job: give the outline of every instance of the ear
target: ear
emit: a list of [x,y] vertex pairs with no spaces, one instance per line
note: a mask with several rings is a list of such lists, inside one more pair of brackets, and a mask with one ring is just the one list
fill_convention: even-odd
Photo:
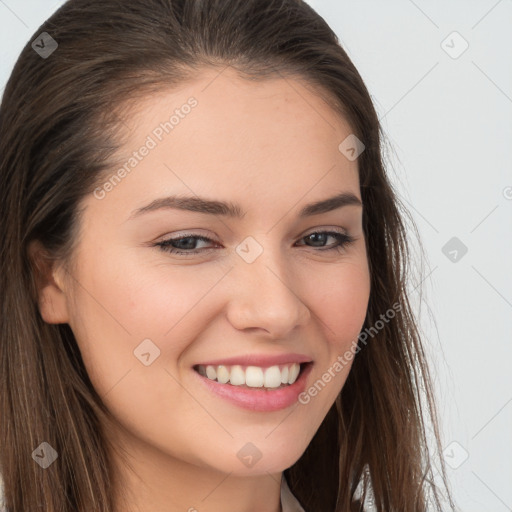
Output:
[[44,321],[51,324],[57,324],[68,323],[69,317],[64,282],[64,268],[60,266],[56,268],[55,261],[50,258],[47,252],[39,241],[37,240],[30,243],[28,249],[28,253],[33,263],[33,267],[35,272],[34,278],[37,287],[39,311]]

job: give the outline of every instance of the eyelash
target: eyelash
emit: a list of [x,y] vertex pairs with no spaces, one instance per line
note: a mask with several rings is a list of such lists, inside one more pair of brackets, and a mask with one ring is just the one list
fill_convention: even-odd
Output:
[[[213,248],[201,249],[195,249],[186,251],[182,251],[171,246],[172,243],[178,241],[186,239],[194,239],[203,241],[216,243],[214,239],[198,235],[187,234],[180,237],[167,239],[155,244],[155,246],[158,246],[162,251],[174,254],[183,255],[193,255],[210,250]],[[317,251],[332,251],[334,250],[340,252],[349,245],[353,243],[356,239],[350,235],[335,231],[316,231],[308,234],[301,238],[301,240],[316,234],[323,234],[331,236],[337,239],[337,244],[327,248],[316,248]]]

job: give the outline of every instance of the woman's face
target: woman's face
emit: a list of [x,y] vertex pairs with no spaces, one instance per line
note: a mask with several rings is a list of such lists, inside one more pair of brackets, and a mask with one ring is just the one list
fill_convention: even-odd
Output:
[[[292,78],[258,82],[243,81],[229,68],[222,73],[208,69],[199,79],[169,93],[154,95],[138,104],[136,113],[124,119],[132,133],[119,154],[120,164],[86,200],[80,241],[75,257],[76,271],[62,276],[62,307],[56,297],[52,303],[74,332],[93,385],[122,428],[116,441],[125,443],[131,454],[179,462],[239,475],[277,473],[292,465],[303,453],[339,393],[350,371],[350,363],[335,364],[353,345],[363,325],[371,288],[360,205],[332,203],[301,213],[306,206],[345,193],[361,199],[356,160],[347,158],[338,147],[352,133],[350,127],[318,96]],[[249,381],[249,387],[211,381],[194,369],[213,362],[208,375]],[[284,365],[309,361],[296,383],[289,387]],[[317,392],[298,402],[298,395],[317,383]],[[217,202],[205,209],[197,207],[199,200]],[[188,202],[171,203],[170,197],[191,198]],[[343,247],[343,233],[355,239]],[[279,378],[288,385],[275,390]]]

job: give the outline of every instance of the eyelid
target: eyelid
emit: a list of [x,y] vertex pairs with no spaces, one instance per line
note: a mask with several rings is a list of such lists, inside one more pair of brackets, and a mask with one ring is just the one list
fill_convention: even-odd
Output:
[[319,226],[321,227],[316,227],[306,231],[305,233],[299,236],[299,238],[301,238],[309,235],[310,234],[318,232],[330,231],[334,231],[339,233],[348,235],[349,233],[350,232],[346,229],[338,226]]
[[[213,242],[221,244],[215,237],[210,234],[205,234],[201,232],[196,232],[185,231],[181,232],[177,232],[170,235],[166,235],[163,237],[158,239],[157,241],[162,242],[170,240],[173,240],[190,237],[203,238],[207,238]],[[306,237],[313,233],[319,232],[330,231],[334,231],[348,236],[350,232],[346,229],[338,226],[320,226],[312,228],[301,234],[296,237],[293,237],[292,240],[299,239]]]
[[172,234],[168,234],[158,238],[155,242],[159,242],[184,238],[190,237],[199,238],[206,238],[216,243],[220,244],[220,242],[213,236],[209,233],[205,233],[204,231],[200,232],[183,231],[184,232],[173,232]]
[[[210,247],[195,249],[183,249],[172,247],[172,243],[179,240],[190,238],[213,244],[221,245],[212,237],[202,235],[188,232],[189,233],[178,233],[153,244],[153,246],[157,247],[161,250],[169,253],[186,257],[192,257],[198,255],[205,255],[210,253],[216,249],[215,247]],[[312,234],[325,234],[337,239],[337,243],[333,246],[319,247],[312,246],[311,248],[317,252],[322,252],[331,253],[331,251],[336,251],[341,252],[353,243],[358,240],[358,237],[351,236],[344,228],[334,227],[317,227],[297,237],[297,241],[302,241]],[[307,244],[299,244],[300,247],[304,246],[308,248]]]

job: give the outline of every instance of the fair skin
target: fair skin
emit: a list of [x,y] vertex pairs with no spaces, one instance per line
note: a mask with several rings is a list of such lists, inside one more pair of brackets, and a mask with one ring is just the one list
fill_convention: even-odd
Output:
[[[242,80],[230,68],[219,75],[219,70],[205,70],[196,80],[171,91],[152,95],[137,106],[136,113],[124,120],[132,130],[119,155],[122,162],[141,146],[156,127],[193,95],[199,104],[137,164],[135,168],[101,200],[91,195],[83,201],[86,208],[72,275],[57,265],[40,291],[40,311],[47,323],[68,323],[73,330],[92,383],[120,426],[113,442],[127,451],[136,476],[116,459],[128,501],[118,501],[118,511],[141,512],[280,512],[280,476],[301,457],[343,386],[352,365],[347,365],[309,402],[270,412],[252,411],[238,407],[201,386],[191,366],[202,361],[237,355],[294,353],[307,354],[314,363],[306,381],[309,388],[349,348],[363,326],[371,288],[360,205],[350,205],[303,218],[298,213],[306,205],[347,191],[361,200],[357,163],[342,155],[337,147],[353,130],[321,97],[297,79],[276,79],[257,82]],[[178,194],[239,204],[245,215],[240,218],[166,208],[129,218],[133,211],[161,197]],[[215,241],[188,245],[199,252],[190,256],[167,253],[154,244],[183,234],[209,237]],[[134,351],[147,337],[160,349],[160,356],[147,367],[134,356]],[[249,235],[257,241],[264,251],[250,264],[234,250]],[[324,231],[347,233],[356,239],[339,251],[320,249],[337,245],[337,239],[331,236],[316,241],[305,235]],[[242,463],[236,453],[249,442],[258,448],[262,458],[251,468]]]

